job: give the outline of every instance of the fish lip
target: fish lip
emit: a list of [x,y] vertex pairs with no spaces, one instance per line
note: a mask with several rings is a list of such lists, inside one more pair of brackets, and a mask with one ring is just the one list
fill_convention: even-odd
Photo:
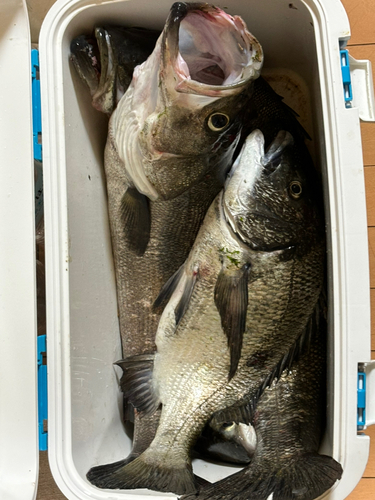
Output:
[[[230,17],[233,22],[235,17],[227,15],[221,8],[205,3],[193,3],[175,2],[172,6],[167,20],[163,32],[161,44],[161,71],[165,72],[169,63],[170,63],[177,78],[177,82],[175,90],[182,93],[189,93],[214,97],[220,97],[223,93],[227,94],[236,93],[250,81],[255,79],[260,75],[260,71],[263,64],[263,50],[257,39],[247,31],[246,26],[241,19],[246,36],[251,37],[251,40],[258,48],[255,55],[260,58],[255,61],[253,57],[254,68],[247,77],[226,85],[215,85],[207,84],[191,79],[189,75],[183,76],[178,66],[179,46],[179,31],[182,20],[190,13],[195,12],[207,17],[212,13],[216,12],[223,16]],[[170,59],[168,62],[168,51],[170,54]]]

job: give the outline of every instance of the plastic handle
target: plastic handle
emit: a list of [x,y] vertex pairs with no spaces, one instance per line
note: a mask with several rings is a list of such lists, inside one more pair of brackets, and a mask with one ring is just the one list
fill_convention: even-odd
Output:
[[353,107],[358,108],[360,120],[374,122],[375,120],[375,110],[374,87],[373,82],[371,62],[367,60],[357,60],[349,55],[350,69],[353,92]]
[[366,393],[366,426],[375,424],[375,360],[365,364],[366,382],[367,382]]

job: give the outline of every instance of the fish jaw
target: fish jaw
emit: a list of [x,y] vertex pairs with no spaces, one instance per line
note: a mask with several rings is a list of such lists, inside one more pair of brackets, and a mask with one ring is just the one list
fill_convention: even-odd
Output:
[[176,92],[183,92],[214,97],[219,97],[223,91],[226,95],[230,92],[236,93],[240,87],[250,80],[254,80],[259,76],[263,61],[263,54],[261,46],[254,36],[250,34],[243,20],[238,16],[231,16],[213,5],[195,3],[191,4],[175,3],[172,7],[163,33],[162,48],[162,64],[161,71],[164,78],[168,79],[167,74],[174,79],[175,83],[173,87]]

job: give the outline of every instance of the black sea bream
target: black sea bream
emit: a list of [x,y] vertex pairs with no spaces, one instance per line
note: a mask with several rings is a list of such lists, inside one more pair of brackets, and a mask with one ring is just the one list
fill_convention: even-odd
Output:
[[123,385],[125,393],[135,407],[151,414],[162,404],[161,418],[155,437],[147,450],[130,464],[113,468],[110,475],[98,476],[95,484],[107,488],[148,488],[180,494],[195,492],[196,486],[191,467],[191,449],[200,433],[213,414],[230,406],[248,401],[283,358],[288,357],[296,341],[303,333],[316,305],[323,286],[325,238],[321,193],[314,171],[295,161],[293,137],[287,132],[281,131],[265,153],[263,134],[257,129],[248,138],[239,157],[235,162],[224,190],[216,197],[208,212],[187,260],[165,286],[157,301],[157,305],[168,301],[160,320],[156,338],[157,351],[155,357],[144,355],[125,359],[121,365],[124,370]]

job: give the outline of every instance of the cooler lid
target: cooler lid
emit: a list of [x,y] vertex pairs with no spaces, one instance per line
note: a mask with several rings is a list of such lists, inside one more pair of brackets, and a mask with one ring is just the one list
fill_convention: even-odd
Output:
[[1,0],[0,5],[0,67],[1,71],[0,86],[0,148],[2,167],[0,171],[0,399],[1,403],[0,418],[0,498],[11,500],[27,500],[36,498],[38,469],[37,402],[36,331],[35,229],[34,224],[34,176],[32,134],[30,38],[26,0]]

